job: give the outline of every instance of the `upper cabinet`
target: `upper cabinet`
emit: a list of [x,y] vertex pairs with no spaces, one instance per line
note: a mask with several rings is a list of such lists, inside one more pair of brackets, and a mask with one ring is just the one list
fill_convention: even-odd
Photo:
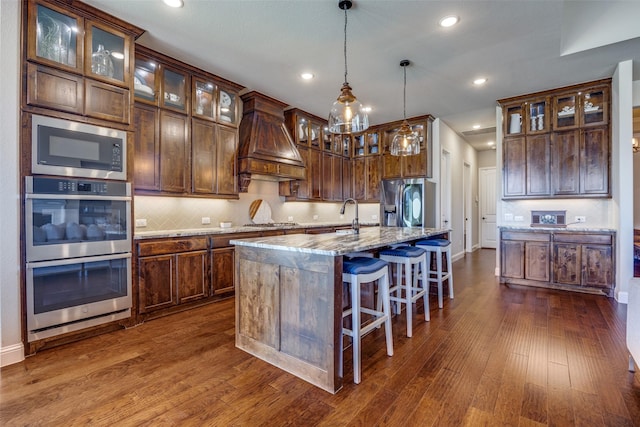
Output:
[[609,107],[610,79],[497,101],[502,105],[503,119],[503,199],[585,197],[610,197],[610,164]]
[[383,143],[382,179],[406,177],[432,177],[432,127],[433,117],[429,115],[412,118],[407,120],[413,132],[419,134],[420,148],[420,154],[409,156],[391,156],[390,149],[393,138],[401,126],[402,121],[393,122],[380,127]]
[[60,3],[41,0],[30,0],[26,3],[27,9],[25,25],[25,49],[26,95],[24,105],[26,110],[41,112],[41,108],[76,114],[97,119],[129,124],[131,105],[130,93],[133,80],[133,50],[134,38],[142,34],[142,30],[85,4],[78,2],[64,8]]

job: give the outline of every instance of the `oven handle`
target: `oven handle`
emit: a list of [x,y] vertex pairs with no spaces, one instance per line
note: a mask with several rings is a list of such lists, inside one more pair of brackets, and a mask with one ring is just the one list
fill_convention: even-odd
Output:
[[49,194],[42,194],[29,193],[25,194],[25,199],[37,199],[58,200],[62,199],[71,200],[99,200],[122,201],[131,201],[133,197],[129,196],[111,196],[89,195],[71,195]]
[[49,261],[45,261],[27,262],[26,264],[27,270],[31,269],[65,265],[76,264],[87,262],[97,262],[118,259],[126,259],[132,257],[131,253],[120,253],[118,254],[114,254],[98,256],[93,256],[77,258],[60,259],[56,260]]

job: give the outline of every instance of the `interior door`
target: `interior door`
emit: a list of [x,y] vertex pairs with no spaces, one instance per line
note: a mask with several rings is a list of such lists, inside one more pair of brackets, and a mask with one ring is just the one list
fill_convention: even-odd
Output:
[[480,196],[481,230],[481,246],[484,248],[496,248],[497,237],[496,216],[496,172],[495,168],[480,168],[479,171],[480,180],[479,184]]

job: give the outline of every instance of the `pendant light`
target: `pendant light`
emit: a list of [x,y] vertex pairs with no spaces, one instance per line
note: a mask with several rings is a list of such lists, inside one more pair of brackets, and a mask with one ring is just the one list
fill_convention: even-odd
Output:
[[341,0],[338,4],[339,8],[344,10],[344,82],[342,86],[340,94],[337,99],[333,104],[328,119],[328,128],[331,133],[338,134],[346,134],[362,132],[369,127],[368,114],[364,111],[363,106],[352,93],[352,89],[347,81],[347,12],[352,6],[352,1],[348,0]]
[[390,151],[391,155],[398,156],[406,156],[419,154],[420,150],[420,146],[419,135],[415,132],[412,131],[406,119],[406,67],[410,65],[410,61],[405,59],[400,62],[400,66],[403,67],[404,75],[403,98],[403,122],[397,133],[395,134],[391,144]]

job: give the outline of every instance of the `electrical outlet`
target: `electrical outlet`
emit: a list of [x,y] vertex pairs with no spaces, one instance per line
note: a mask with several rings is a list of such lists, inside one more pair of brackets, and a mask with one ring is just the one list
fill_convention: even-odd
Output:
[[504,216],[504,220],[507,221],[513,221],[514,216],[513,215],[512,213],[505,213]]
[[313,220],[318,220],[319,216],[318,218],[318,215],[313,215]]
[[147,219],[136,219],[135,222],[135,226],[138,227],[146,227],[147,225]]
[[515,217],[514,215],[514,220],[518,222],[520,222],[524,221],[524,217],[521,215],[516,215]]
[[287,218],[288,222],[293,222],[294,218],[293,216],[288,216]]
[[211,221],[210,217],[202,217],[201,220],[201,224],[206,225],[211,223]]
[[577,223],[585,223],[586,221],[586,216],[575,216],[574,222],[575,221]]
[[376,220],[378,219],[378,215],[374,214],[370,217],[372,217],[372,220]]

